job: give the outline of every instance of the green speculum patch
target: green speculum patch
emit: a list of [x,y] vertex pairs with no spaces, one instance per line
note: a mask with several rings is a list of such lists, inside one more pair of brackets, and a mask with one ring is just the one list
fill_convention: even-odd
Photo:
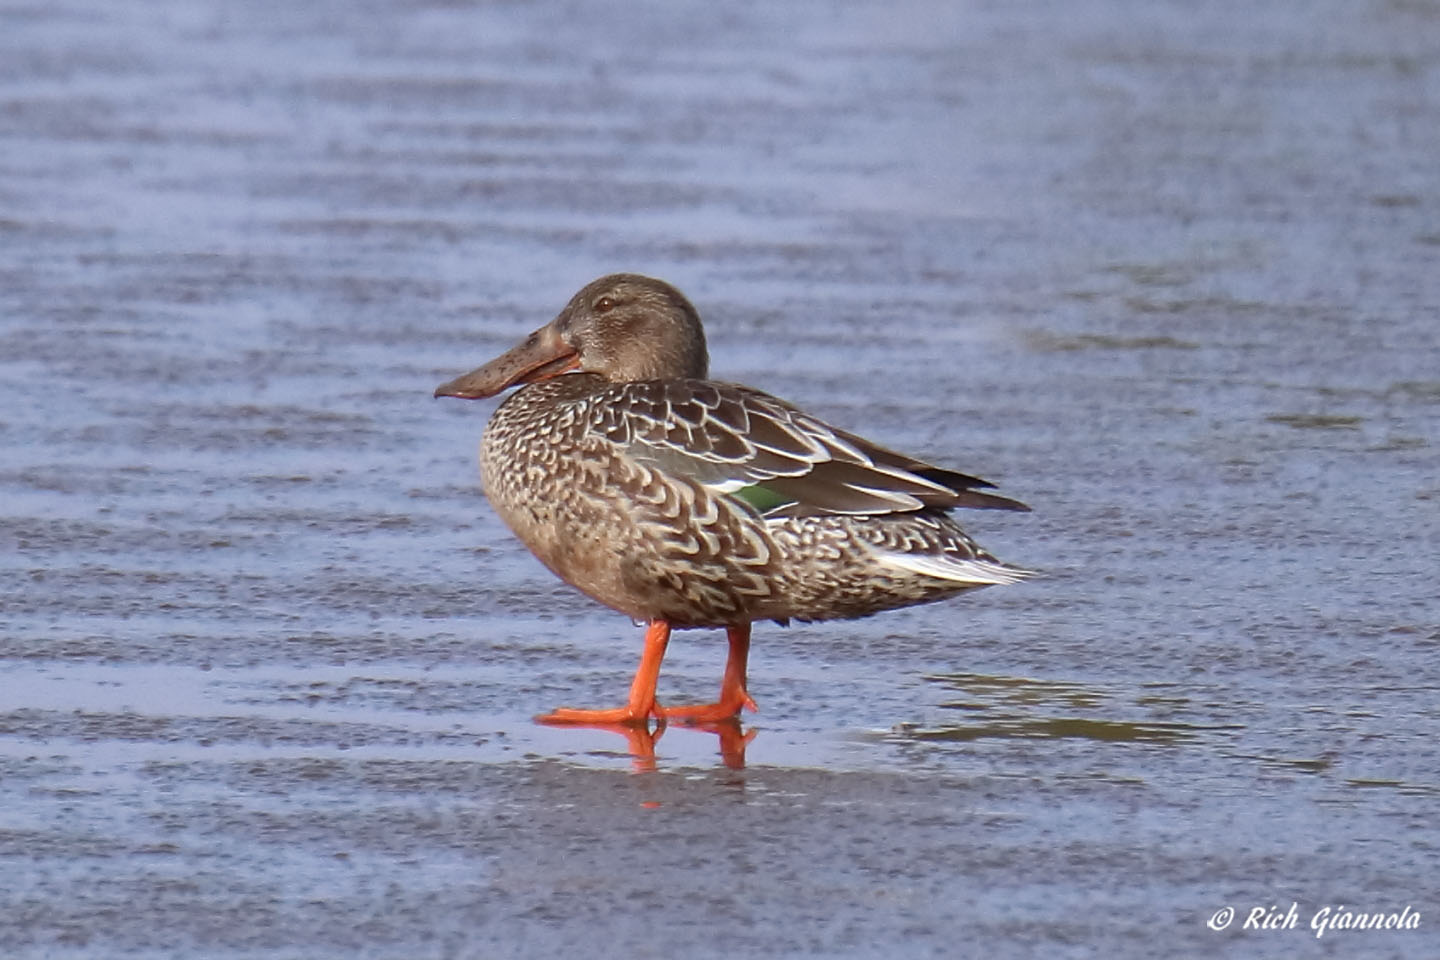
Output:
[[794,502],[794,498],[775,491],[762,484],[755,484],[732,491],[731,495],[745,502],[762,515],[777,508]]

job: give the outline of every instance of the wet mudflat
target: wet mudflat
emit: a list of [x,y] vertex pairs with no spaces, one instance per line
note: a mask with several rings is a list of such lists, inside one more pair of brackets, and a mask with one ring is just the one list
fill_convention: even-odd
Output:
[[[1420,957],[1440,954],[1440,608],[1434,587],[1440,527],[1440,8],[1432,3],[1124,4],[1095,1],[1046,7],[646,4],[605,11],[571,4],[39,3],[0,11],[0,949],[4,957],[1050,956]],[[764,388],[875,440],[996,481],[1033,515],[975,514],[967,526],[1001,558],[1047,571],[1047,579],[863,621],[755,629],[748,740],[671,726],[652,744],[531,724],[547,708],[617,702],[638,656],[640,630],[557,583],[504,532],[479,494],[472,452],[494,403],[433,402],[429,391],[543,323],[589,278],[623,268],[675,281],[706,315],[715,375]],[[673,642],[660,693],[676,703],[710,696],[725,654],[719,633],[683,632]],[[1418,929],[1312,932],[1309,919],[1323,909],[1420,914]],[[1252,908],[1295,904],[1297,930],[1242,930]]]

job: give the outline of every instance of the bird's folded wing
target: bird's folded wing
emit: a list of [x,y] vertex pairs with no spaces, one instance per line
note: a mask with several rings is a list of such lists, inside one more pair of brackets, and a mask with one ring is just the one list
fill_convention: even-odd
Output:
[[740,500],[765,517],[835,514],[868,515],[959,507],[1027,509],[1019,502],[978,490],[992,485],[980,479],[938,467],[886,449],[831,426],[768,394],[738,385],[696,380],[665,380],[614,384],[608,392],[618,394],[590,407],[596,429],[634,461],[672,475],[687,478]]

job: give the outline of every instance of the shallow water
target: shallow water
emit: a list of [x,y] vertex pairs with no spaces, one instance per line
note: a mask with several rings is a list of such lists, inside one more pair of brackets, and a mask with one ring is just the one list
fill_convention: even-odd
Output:
[[[944,5],[731,5],[403,4],[51,3],[0,12],[0,956],[11,957],[483,957],[585,955],[1440,956],[1440,613],[1433,580],[1440,549],[1440,7],[1430,3]],[[997,481],[1034,514],[974,514],[966,526],[1002,558],[1046,571],[1046,579],[863,621],[755,629],[748,741],[673,726],[650,745],[604,731],[546,729],[528,718],[555,705],[617,702],[638,656],[639,630],[558,584],[503,531],[479,493],[472,453],[493,403],[433,402],[429,392],[547,320],[584,281],[624,268],[678,283],[707,316],[715,374],[767,389],[876,440]],[[682,632],[672,645],[660,691],[676,703],[710,695],[725,655],[719,633]],[[1416,930],[1312,932],[1308,919],[1323,906],[1421,913]],[[1294,904],[1298,930],[1240,930],[1251,908]],[[1224,933],[1206,924],[1224,906],[1238,913]]]

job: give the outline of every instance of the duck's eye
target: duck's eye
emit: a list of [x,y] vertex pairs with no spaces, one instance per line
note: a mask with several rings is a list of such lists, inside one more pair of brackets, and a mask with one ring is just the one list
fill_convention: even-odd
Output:
[[606,313],[613,309],[616,305],[615,300],[608,296],[603,296],[594,303],[592,308],[595,313],[600,314]]

